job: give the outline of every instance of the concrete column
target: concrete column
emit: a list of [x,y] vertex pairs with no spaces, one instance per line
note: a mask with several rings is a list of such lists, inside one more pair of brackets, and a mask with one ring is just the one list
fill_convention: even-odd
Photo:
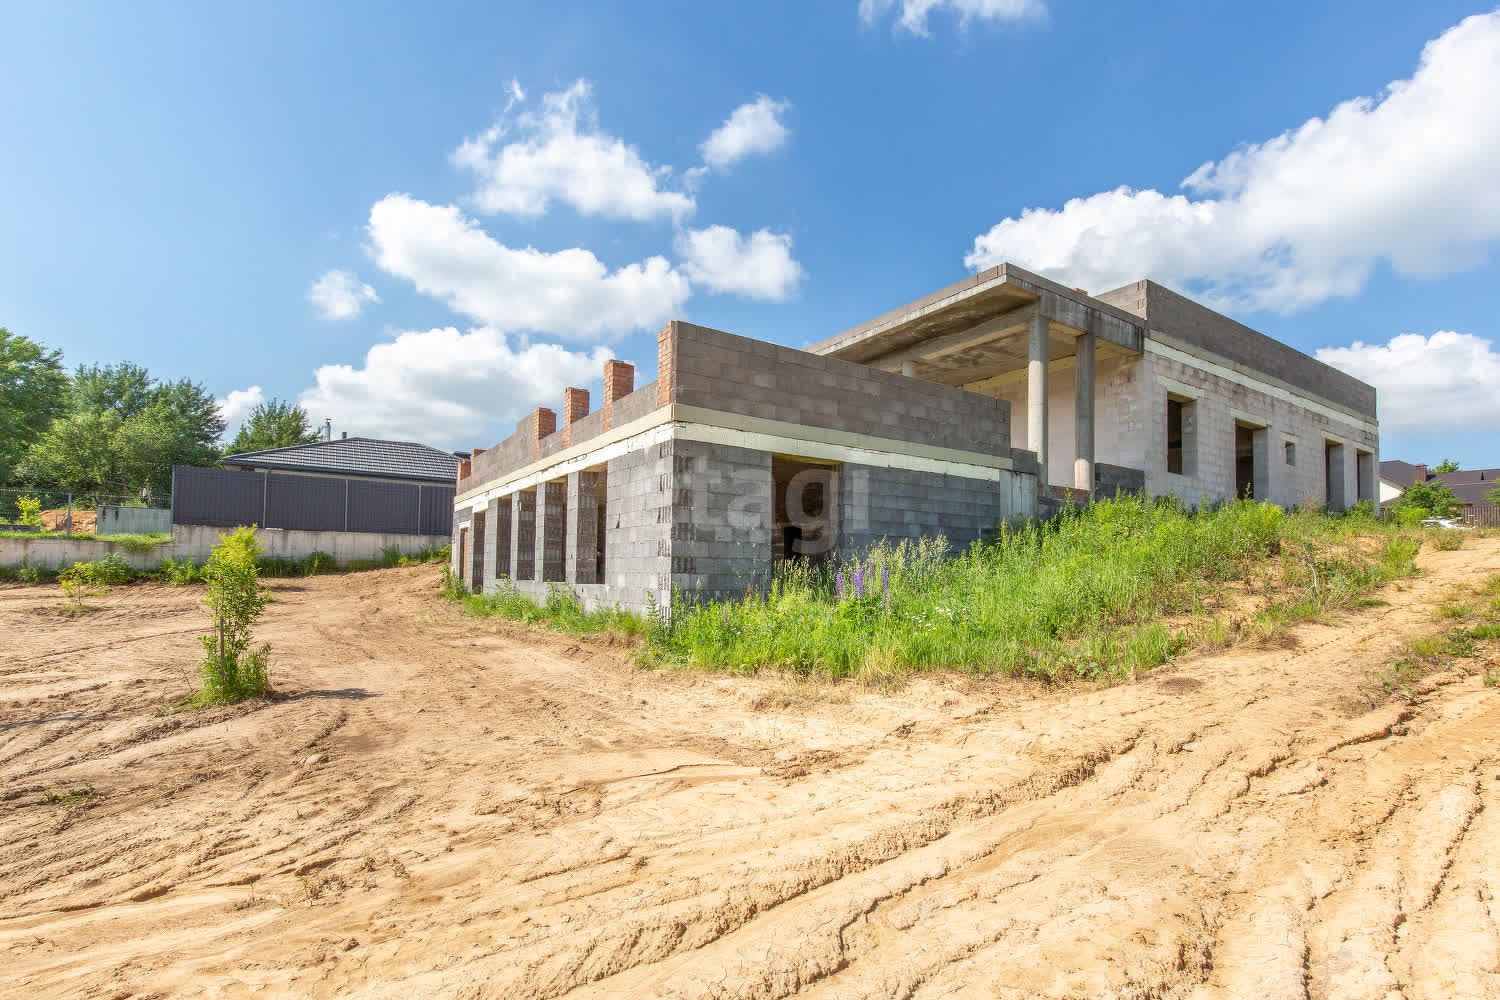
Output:
[[901,367],[901,375],[908,377],[915,377],[915,362],[907,360],[909,361],[903,361]]
[[1049,322],[1039,306],[1031,321],[1028,348],[1028,380],[1027,405],[1028,427],[1028,449],[1036,454],[1039,465],[1039,489],[1045,492],[1048,484],[1048,410]]
[[1075,401],[1075,430],[1076,456],[1074,466],[1074,488],[1093,492],[1095,450],[1095,335],[1084,334],[1076,338]]

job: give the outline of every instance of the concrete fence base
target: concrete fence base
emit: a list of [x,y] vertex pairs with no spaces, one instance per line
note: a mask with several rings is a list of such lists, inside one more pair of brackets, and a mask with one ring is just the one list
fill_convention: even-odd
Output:
[[[159,544],[144,552],[127,552],[116,542],[57,538],[0,538],[0,566],[11,567],[27,564],[44,569],[66,568],[76,562],[91,562],[115,552],[136,570],[153,570],[169,557],[180,561],[190,559],[201,564],[209,557],[221,534],[232,530],[203,526],[175,525],[172,541]],[[302,558],[316,551],[330,553],[338,565],[346,565],[349,561],[379,558],[383,549],[391,546],[408,555],[449,544],[447,536],[328,531],[257,529],[257,538],[266,557]]]

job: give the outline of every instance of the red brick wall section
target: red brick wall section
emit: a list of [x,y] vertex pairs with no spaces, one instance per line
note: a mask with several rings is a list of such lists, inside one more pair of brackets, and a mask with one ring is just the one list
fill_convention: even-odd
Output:
[[675,342],[676,334],[676,320],[668,323],[658,335],[657,405],[663,406],[671,403],[674,378]]
[[628,363],[612,359],[604,363],[602,408],[603,412],[603,429],[608,430],[612,425],[612,410],[614,402],[634,392],[634,366]]
[[571,425],[589,413],[589,394],[587,390],[572,387],[564,388],[563,399],[563,446],[568,447],[571,443]]

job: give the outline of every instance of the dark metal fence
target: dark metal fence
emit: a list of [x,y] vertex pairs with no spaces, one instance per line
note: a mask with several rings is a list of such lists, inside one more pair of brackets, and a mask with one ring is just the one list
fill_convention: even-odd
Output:
[[239,471],[178,466],[173,473],[173,524],[230,527],[253,524],[266,528],[449,536],[451,530],[455,487],[429,484],[382,482],[356,478]]

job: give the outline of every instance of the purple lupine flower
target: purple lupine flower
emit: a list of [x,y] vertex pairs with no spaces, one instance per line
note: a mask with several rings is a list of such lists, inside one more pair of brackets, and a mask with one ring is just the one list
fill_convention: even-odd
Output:
[[723,624],[727,627],[729,624],[729,619],[728,608],[726,604],[723,608]]
[[889,569],[888,565],[883,565],[881,571],[884,609],[889,613],[891,601],[891,594],[889,578]]
[[861,564],[856,567],[854,574],[854,587],[856,599],[862,599],[864,595],[864,566]]
[[835,582],[835,593],[836,601],[842,601],[844,594],[844,580],[841,567],[836,573]]

